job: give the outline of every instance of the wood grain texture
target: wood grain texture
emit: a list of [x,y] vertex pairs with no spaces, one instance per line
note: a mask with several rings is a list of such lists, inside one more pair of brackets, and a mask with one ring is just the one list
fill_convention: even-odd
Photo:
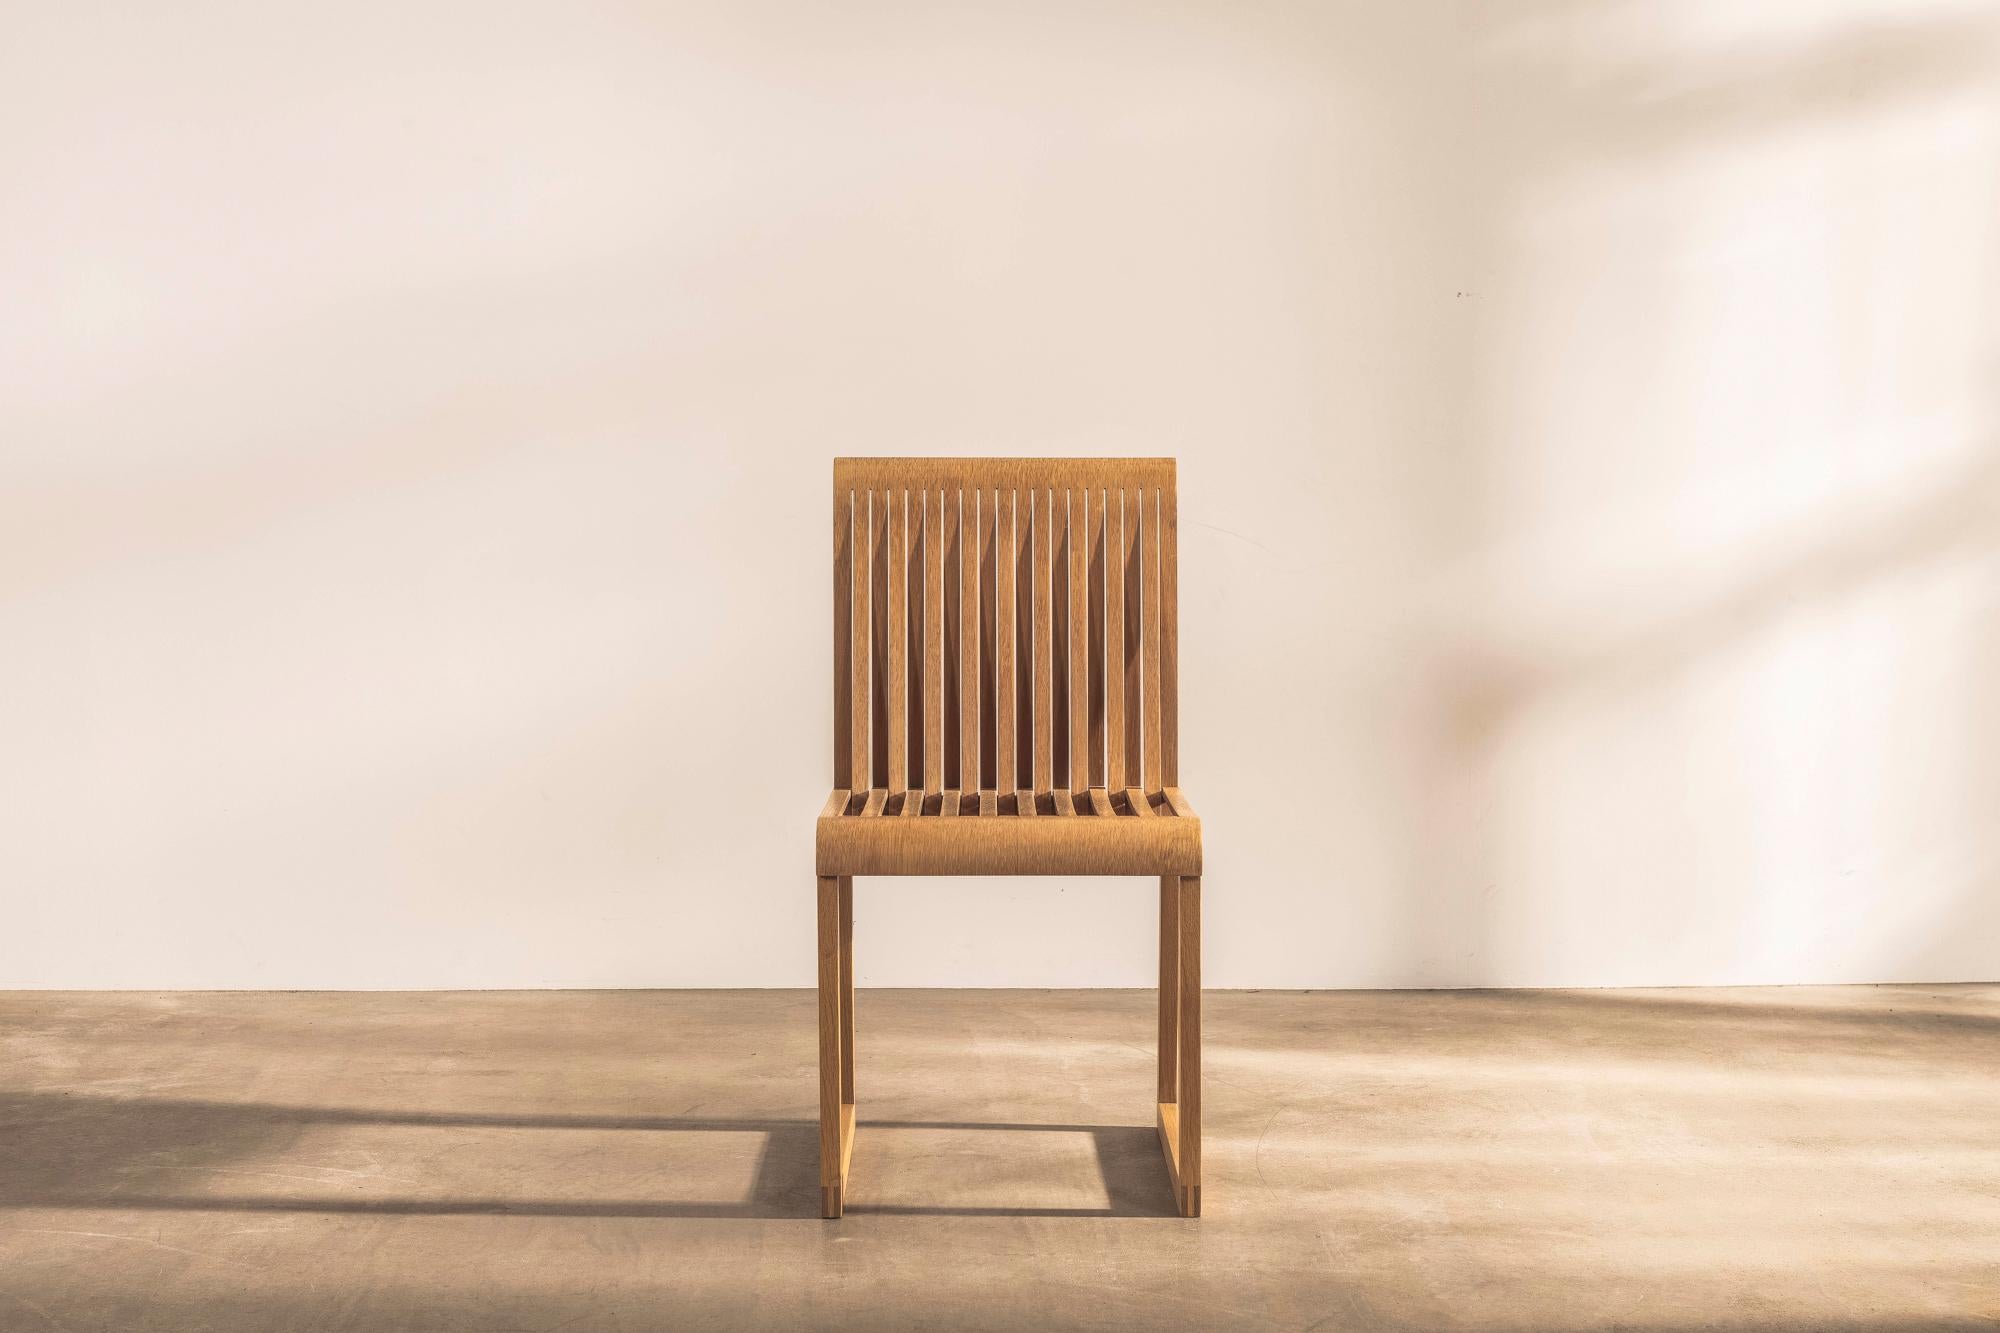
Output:
[[1167,788],[1179,783],[1178,672],[1177,505],[1173,492],[1167,491],[1158,496],[1160,612],[1160,692],[1157,710],[1161,738],[1159,784]]
[[1106,720],[1107,653],[1106,648],[1107,612],[1105,578],[1105,489],[1095,486],[1087,492],[1085,561],[1088,584],[1087,605],[1088,690],[1086,700],[1088,727],[1085,741],[1089,756],[1085,782],[1094,789],[1107,786],[1105,738]]
[[855,1128],[854,877],[858,875],[1097,874],[1158,876],[1161,887],[1159,1062],[1156,1121],[1180,1213],[1200,1214],[1200,821],[1179,785],[1176,475],[1172,459],[881,459],[834,460],[834,786],[818,817],[821,1212],[832,1219],[844,1213]]
[[884,706],[886,713],[884,732],[887,749],[886,786],[895,791],[908,786],[908,701],[907,624],[908,558],[905,494],[898,488],[881,493],[887,510],[886,609],[886,642]]
[[820,1085],[820,1178],[823,1216],[836,1219],[842,1215],[844,1182],[841,1172],[842,1145],[840,1139],[842,1101],[842,1079],[839,896],[839,878],[821,875],[818,879],[818,974]]
[[[849,606],[851,617],[849,640],[849,668],[851,672],[846,691],[849,702],[850,757],[848,785],[859,790],[873,785],[874,777],[871,766],[871,670],[870,571],[871,555],[869,506],[867,492],[850,492],[852,533],[849,552]],[[840,693],[842,683],[836,680],[836,694]]]
[[1050,593],[1052,684],[1051,711],[1051,791],[1068,787],[1071,744],[1069,721],[1069,677],[1068,606],[1070,583],[1067,519],[1068,490],[1056,488],[1051,495],[1051,538]]
[[853,557],[852,493],[836,484],[833,501],[833,634],[834,658],[833,705],[834,720],[833,783],[837,789],[855,786],[853,735],[854,702],[849,685],[853,671],[852,567]]
[[944,786],[945,651],[943,493],[934,488],[915,493],[922,497],[923,516],[920,547],[923,575],[922,624],[923,662],[920,689],[923,734],[921,752],[923,757],[921,787],[928,793],[940,792]]
[[855,993],[853,955],[853,880],[851,876],[838,877],[838,984],[840,992],[840,1071],[841,1101],[850,1105],[855,1102],[854,1056],[856,1023],[854,1000]]
[[1106,788],[1113,790],[1124,788],[1128,781],[1126,761],[1126,604],[1124,516],[1125,500],[1123,489],[1108,489],[1105,501],[1105,678]]
[[961,640],[960,661],[961,697],[960,701],[961,735],[960,787],[976,791],[982,784],[981,693],[984,676],[978,618],[980,592],[978,552],[979,534],[988,519],[982,511],[979,490],[968,488],[961,492],[962,526],[961,551]]
[[1082,485],[1121,485],[1171,489],[1175,483],[1176,460],[1169,457],[1067,458],[841,457],[834,460],[834,482],[854,487],[983,486],[993,489]]
[[1178,1037],[1180,968],[1179,875],[1164,875],[1159,880],[1159,967],[1158,975],[1157,1100],[1162,1103],[1175,1103],[1178,1099]]
[[974,577],[977,587],[976,615],[979,625],[979,664],[980,754],[978,776],[967,785],[975,788],[995,786],[997,763],[998,614],[998,493],[981,489],[977,545],[978,562]]
[[1183,1216],[1200,1216],[1201,1142],[1201,1010],[1202,988],[1201,951],[1201,880],[1199,875],[1184,875],[1179,878],[1178,1099],[1179,1123],[1176,1162],[1178,1202]]
[[1144,696],[1141,649],[1144,627],[1143,583],[1141,578],[1142,492],[1134,486],[1124,492],[1121,568],[1123,582],[1124,638],[1121,648],[1125,726],[1122,741],[1124,752],[1124,781],[1129,784],[1142,780],[1142,737],[1146,700]]
[[889,509],[885,492],[871,489],[867,494],[869,505],[867,574],[869,681],[868,710],[871,761],[867,786],[884,786],[888,782],[888,696],[890,636],[888,567],[890,544],[888,528]]
[[1016,496],[1012,490],[996,491],[996,531],[993,545],[995,573],[994,624],[994,709],[995,789],[1008,790],[1017,786],[1017,656],[1016,652],[1018,536]]
[[1051,491],[1038,487],[1027,493],[1034,516],[1033,526],[1031,647],[1033,676],[1031,780],[1035,791],[1049,791],[1053,781],[1053,675],[1052,536]]
[[1091,656],[1087,556],[1089,491],[1080,485],[1068,491],[1067,534],[1067,608],[1068,612],[1066,670],[1069,733],[1065,785],[1074,792],[1091,786],[1090,740]]
[[996,810],[994,814],[950,819],[837,817],[819,820],[816,841],[817,869],[824,875],[1151,875],[1199,873],[1202,853],[1199,820],[1007,815]]
[[1142,784],[1148,792],[1160,789],[1160,762],[1163,738],[1161,711],[1161,657],[1163,648],[1161,583],[1158,572],[1159,530],[1157,511],[1158,494],[1150,489],[1141,493],[1141,544],[1140,555],[1143,605],[1142,615],[1144,672],[1143,687],[1144,731],[1143,735]]
[[[1174,492],[1172,460],[836,460],[835,548],[838,567],[847,529],[846,625],[850,644],[840,698],[847,704],[848,796],[820,822],[818,859],[825,873],[995,873],[1197,873],[1201,824],[1178,787],[1166,794],[1168,680],[1177,678],[1177,620],[1170,608]],[[945,813],[959,830],[954,851],[926,826]],[[855,497],[845,512],[837,500],[844,485]],[[836,626],[836,676],[843,672]]]
[[938,609],[941,641],[940,680],[940,789],[960,785],[961,743],[959,701],[961,696],[960,673],[961,667],[960,570],[961,514],[959,493],[955,490],[940,491],[938,521],[940,585]]

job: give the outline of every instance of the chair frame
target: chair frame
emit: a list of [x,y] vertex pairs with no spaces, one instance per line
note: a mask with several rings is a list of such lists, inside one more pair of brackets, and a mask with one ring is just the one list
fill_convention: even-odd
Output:
[[1111,874],[1157,876],[1160,889],[1157,1126],[1178,1212],[1201,1214],[1201,823],[1178,783],[1176,467],[1173,459],[986,459],[842,458],[834,460],[834,777],[816,830],[822,1216],[843,1216],[855,1130],[854,880],[857,875]]

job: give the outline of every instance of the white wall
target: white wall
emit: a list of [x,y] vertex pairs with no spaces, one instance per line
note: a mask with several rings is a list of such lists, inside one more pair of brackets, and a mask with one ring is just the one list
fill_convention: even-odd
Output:
[[[1990,3],[1144,4],[358,4],[5,4],[0,100],[0,986],[808,985],[812,974],[810,829],[828,774],[827,461],[837,453],[1173,453],[1181,458],[1185,777],[1208,830],[1208,979],[1222,987],[1945,980],[2000,977],[2000,527],[1995,378],[2000,309],[2000,26]],[[866,881],[859,894],[862,984],[1149,984],[1154,890],[1148,883]]]

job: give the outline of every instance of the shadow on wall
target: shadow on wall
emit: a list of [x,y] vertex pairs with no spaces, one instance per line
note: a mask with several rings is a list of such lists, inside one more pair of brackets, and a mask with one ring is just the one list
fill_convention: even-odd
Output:
[[1470,245],[1479,258],[1469,322],[1463,456],[1442,575],[1422,616],[1431,668],[1421,709],[1427,741],[1404,900],[1408,965],[1435,983],[1614,985],[1786,980],[1984,979],[2000,932],[2000,851],[1991,820],[2000,774],[2000,402],[1992,389],[2000,202],[2000,29],[1989,12],[1926,4],[1864,6],[1862,15],[1764,11],[1721,23],[1701,7],[1566,2],[1483,10],[1472,24],[1472,117],[1481,151]]
[[[834,452],[1180,453],[1191,795],[1214,820],[1212,976],[1228,985],[1633,984],[1989,976],[1999,931],[2000,616],[1994,613],[2000,66],[1990,13],[1946,0],[1784,7],[1711,0],[1326,5],[1297,0],[1082,15],[987,5],[886,32],[815,7],[779,4],[757,21],[641,6],[411,27],[393,6],[218,18],[228,37],[147,9],[28,25],[0,53],[16,198],[0,225],[0,277],[29,315],[0,322],[0,726],[9,883],[26,886],[0,945],[0,981],[30,985],[796,985],[810,982],[809,821],[826,788],[825,459]],[[1096,941],[1135,938],[1115,897],[1066,893],[1067,932],[1017,911],[919,913],[888,884],[865,980],[1143,982],[1143,941],[1111,972]]]

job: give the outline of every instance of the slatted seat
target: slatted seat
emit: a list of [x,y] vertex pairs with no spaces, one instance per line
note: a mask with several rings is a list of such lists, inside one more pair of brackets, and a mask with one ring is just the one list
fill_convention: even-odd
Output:
[[1137,788],[1114,792],[1099,787],[1077,792],[896,792],[879,788],[864,792],[834,791],[817,834],[820,871],[839,866],[842,874],[1196,874],[1200,873],[1200,823],[1177,788],[1147,796]]
[[1161,986],[1158,1126],[1180,1211],[1199,1215],[1199,974],[1200,822],[1178,782],[1175,472],[1173,459],[1026,460],[1020,459],[836,459],[834,466],[834,785],[817,822],[820,932],[822,1199],[825,1216],[841,1216],[854,1134],[852,896],[855,875],[1157,875],[1161,886]]

